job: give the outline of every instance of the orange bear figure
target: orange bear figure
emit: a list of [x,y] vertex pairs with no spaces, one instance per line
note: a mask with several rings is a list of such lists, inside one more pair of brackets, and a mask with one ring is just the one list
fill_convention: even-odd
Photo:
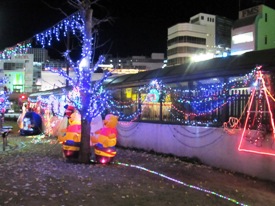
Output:
[[80,142],[81,140],[81,115],[77,112],[76,111],[71,114],[69,119],[68,120],[69,124],[67,128],[62,132],[64,132],[63,135],[59,136],[58,137],[58,141],[61,142],[66,142],[67,140],[71,140],[75,142]]
[[110,162],[116,154],[115,146],[117,142],[117,131],[116,127],[118,123],[118,116],[112,115],[114,114],[108,114],[103,122],[104,124],[103,128],[96,132],[96,135],[91,137],[92,144],[94,145],[94,150],[96,158],[96,161],[102,163],[102,164]]
[[103,120],[104,126],[100,130],[96,132],[96,135],[91,137],[91,140],[94,146],[96,144],[100,144],[104,147],[112,147],[116,145],[117,141],[117,131],[116,127],[118,122],[118,116],[116,116],[112,114],[107,114],[109,115],[106,115],[104,122]]

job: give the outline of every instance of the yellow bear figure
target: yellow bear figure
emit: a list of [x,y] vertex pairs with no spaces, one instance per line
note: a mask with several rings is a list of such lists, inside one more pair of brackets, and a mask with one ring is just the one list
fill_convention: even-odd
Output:
[[110,163],[112,161],[116,154],[116,150],[115,146],[117,142],[117,131],[116,127],[118,123],[118,116],[116,116],[112,114],[108,114],[103,122],[104,124],[103,128],[96,132],[97,135],[93,136],[92,135],[91,142],[92,140],[92,145],[94,145],[94,151],[95,157],[91,160],[102,164]]
[[116,127],[118,123],[118,116],[116,116],[112,114],[107,114],[109,115],[106,115],[104,122],[103,120],[104,126],[100,130],[96,132],[97,135],[90,138],[94,146],[94,144],[101,144],[104,148],[111,147],[115,146],[117,142],[117,131]]
[[68,126],[63,132],[64,132],[64,134],[60,136],[58,136],[58,141],[61,142],[66,142],[68,140],[73,140],[75,142],[80,142],[81,140],[81,116],[76,110],[75,112],[71,114],[69,119],[68,120],[69,125]]

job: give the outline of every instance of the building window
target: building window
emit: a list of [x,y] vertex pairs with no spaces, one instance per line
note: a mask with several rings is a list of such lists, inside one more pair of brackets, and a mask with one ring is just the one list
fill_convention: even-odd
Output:
[[267,22],[267,13],[265,13],[265,22]]
[[192,19],[191,22],[193,24],[197,23],[198,21],[199,23],[199,16],[198,18]]
[[206,45],[206,39],[204,38],[195,37],[191,36],[178,36],[180,37],[176,37],[172,39],[168,40],[167,45],[169,46],[181,43],[191,43],[195,44]]
[[205,48],[188,47],[177,47],[172,49],[171,49],[167,51],[167,55],[170,56],[177,54],[184,53],[190,53],[194,54],[195,53],[205,53]]
[[190,61],[190,57],[177,57],[179,58],[169,59],[168,61],[168,65],[180,65],[185,63],[189,63]]
[[265,36],[265,46],[267,43],[267,36]]
[[232,37],[232,40],[233,44],[237,44],[241,43],[252,42],[254,40],[253,36],[253,32],[249,32],[247,33],[239,34]]
[[23,69],[24,65],[23,63],[16,63],[8,62],[4,62],[4,70],[10,70]]
[[204,20],[204,16],[201,16],[201,20]]

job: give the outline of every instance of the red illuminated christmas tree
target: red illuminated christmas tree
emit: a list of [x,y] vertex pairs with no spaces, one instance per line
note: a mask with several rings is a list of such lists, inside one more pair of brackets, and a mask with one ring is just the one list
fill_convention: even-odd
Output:
[[261,67],[257,67],[257,70],[254,84],[252,88],[251,94],[249,99],[248,106],[247,115],[245,120],[244,127],[238,149],[241,151],[251,152],[260,154],[275,155],[275,153],[271,153],[263,150],[262,151],[250,149],[244,149],[245,140],[258,147],[261,147],[264,141],[270,141],[266,137],[268,132],[271,130],[272,131],[271,144],[273,144],[275,138],[274,129],[274,122],[273,115],[270,102],[269,95],[270,94],[267,88],[264,76],[261,70]]

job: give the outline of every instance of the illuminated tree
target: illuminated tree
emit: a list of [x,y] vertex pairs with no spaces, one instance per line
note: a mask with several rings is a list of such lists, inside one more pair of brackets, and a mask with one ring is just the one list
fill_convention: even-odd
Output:
[[[99,64],[104,61],[104,57],[100,56],[96,64],[93,63],[93,59],[95,50],[95,43],[94,38],[95,34],[93,31],[94,26],[93,22],[91,5],[92,5],[91,0],[85,0],[81,1],[75,0],[68,0],[68,3],[77,8],[77,12],[71,15],[51,28],[41,33],[36,35],[36,40],[41,43],[44,47],[51,45],[51,42],[54,37],[58,40],[62,33],[65,37],[69,32],[76,36],[81,42],[82,46],[81,59],[75,62],[70,57],[70,51],[68,50],[63,54],[69,63],[71,68],[73,68],[76,75],[75,78],[70,77],[67,71],[61,69],[54,72],[57,72],[68,80],[69,84],[78,90],[80,94],[80,101],[76,101],[72,100],[76,109],[81,113],[81,142],[80,147],[79,162],[84,163],[90,163],[90,123],[94,117],[102,113],[105,108],[108,97],[108,92],[102,89],[102,84],[109,75],[111,73],[107,73],[98,81],[92,81],[92,75],[97,69]],[[93,4],[97,2],[94,0]],[[62,30],[66,30],[63,33]]]
[[6,86],[2,86],[6,84],[8,79],[5,77],[1,78],[0,79],[0,113],[4,113],[6,110],[8,106],[9,108],[9,99],[8,101],[9,95],[10,93],[8,91]]

